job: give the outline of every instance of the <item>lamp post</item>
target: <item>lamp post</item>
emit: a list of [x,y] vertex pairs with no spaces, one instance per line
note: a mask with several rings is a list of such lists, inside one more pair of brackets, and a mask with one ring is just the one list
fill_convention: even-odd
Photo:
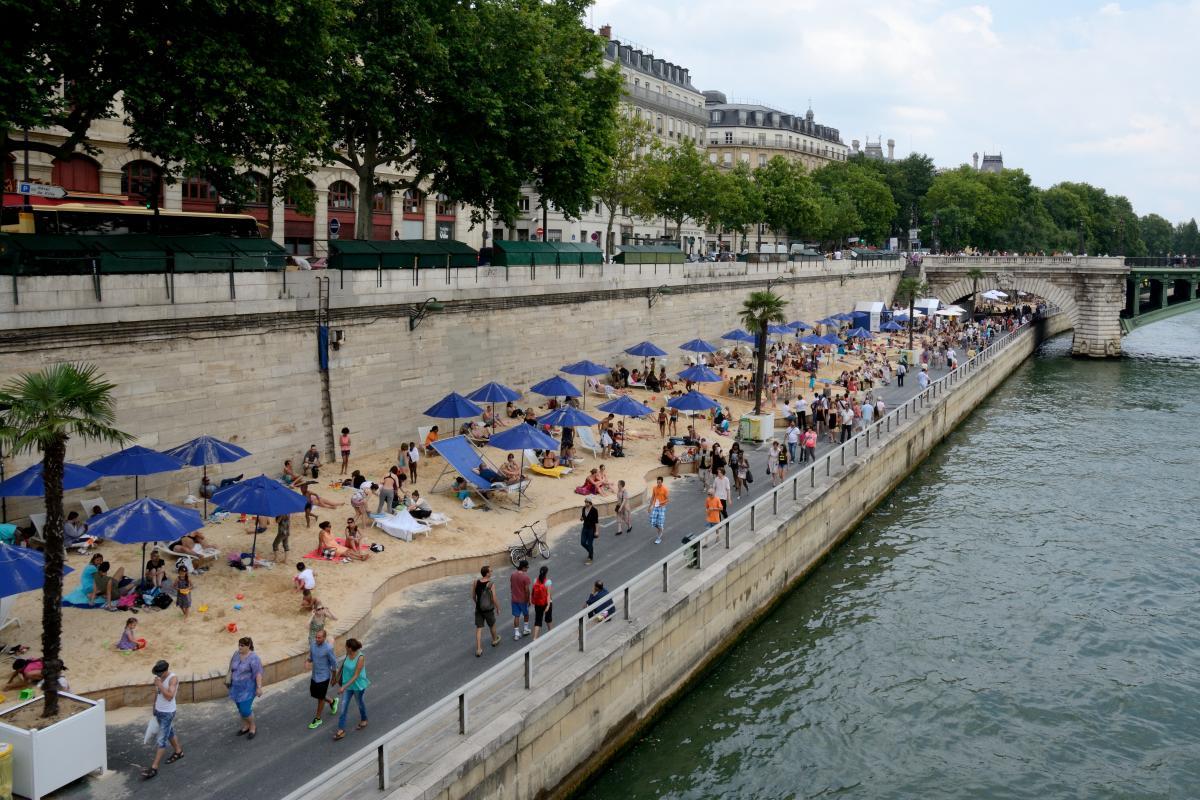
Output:
[[415,308],[409,317],[409,328],[410,332],[415,330],[429,313],[444,310],[444,305],[438,301],[436,297],[430,297],[419,306]]

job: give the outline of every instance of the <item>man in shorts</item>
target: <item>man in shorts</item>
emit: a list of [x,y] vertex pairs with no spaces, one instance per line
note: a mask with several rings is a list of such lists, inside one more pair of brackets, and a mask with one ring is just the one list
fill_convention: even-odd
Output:
[[337,661],[332,644],[327,639],[327,633],[323,628],[315,633],[314,641],[310,645],[310,652],[306,661],[311,666],[310,689],[310,696],[317,701],[315,716],[308,726],[309,729],[316,729],[323,724],[322,714],[325,704],[329,702],[331,714],[336,714],[338,709],[338,699],[327,700],[330,681],[337,668]]
[[[530,623],[529,593],[532,580],[528,573],[529,561],[524,559],[519,562],[519,566],[510,576],[511,609],[513,617],[513,639],[518,642],[523,636],[531,634]],[[521,621],[523,617],[524,623],[524,632],[521,631]]]

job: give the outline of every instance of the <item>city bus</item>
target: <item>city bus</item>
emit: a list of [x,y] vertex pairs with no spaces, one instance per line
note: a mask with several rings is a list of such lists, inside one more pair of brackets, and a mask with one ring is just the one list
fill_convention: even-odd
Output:
[[203,235],[210,234],[230,237],[259,238],[262,234],[258,221],[252,216],[244,214],[189,212],[160,209],[156,212],[140,206],[94,203],[65,202],[52,205],[35,205],[27,212],[19,205],[6,204],[0,213],[0,232],[17,234],[24,233],[82,235],[142,234],[181,235]]

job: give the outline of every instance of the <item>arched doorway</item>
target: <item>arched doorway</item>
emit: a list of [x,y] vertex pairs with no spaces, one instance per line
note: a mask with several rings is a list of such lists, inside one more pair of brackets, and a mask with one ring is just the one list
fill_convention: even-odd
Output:
[[337,236],[340,239],[355,239],[355,215],[356,191],[353,185],[346,181],[340,180],[334,182],[330,185],[328,193],[327,208],[329,220],[337,219],[340,226]]
[[97,162],[85,155],[76,153],[70,155],[63,159],[54,159],[52,166],[51,182],[56,185],[61,186],[69,192],[86,193],[100,193],[100,177],[99,166]]
[[137,160],[127,163],[122,170],[121,181],[121,193],[135,202],[161,206],[162,200],[162,176],[161,169],[151,161]]

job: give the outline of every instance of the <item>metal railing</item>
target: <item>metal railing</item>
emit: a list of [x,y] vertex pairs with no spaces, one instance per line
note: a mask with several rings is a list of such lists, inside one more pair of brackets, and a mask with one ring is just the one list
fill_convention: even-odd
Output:
[[[783,482],[718,524],[696,533],[653,565],[611,591],[607,597],[557,623],[555,628],[510,656],[287,795],[285,800],[351,797],[371,782],[383,791],[401,785],[464,738],[511,710],[512,703],[497,700],[541,688],[539,683],[570,667],[579,657],[618,635],[619,626],[606,623],[613,619],[630,620],[668,605],[671,591],[736,544],[753,541],[768,520],[793,512],[807,499],[806,494],[820,485],[834,483],[850,464],[897,433],[964,380],[989,364],[1004,348],[1033,330],[1026,324],[1001,337],[968,360],[821,457],[787,477]],[[597,620],[597,610],[611,602],[609,618]]]

